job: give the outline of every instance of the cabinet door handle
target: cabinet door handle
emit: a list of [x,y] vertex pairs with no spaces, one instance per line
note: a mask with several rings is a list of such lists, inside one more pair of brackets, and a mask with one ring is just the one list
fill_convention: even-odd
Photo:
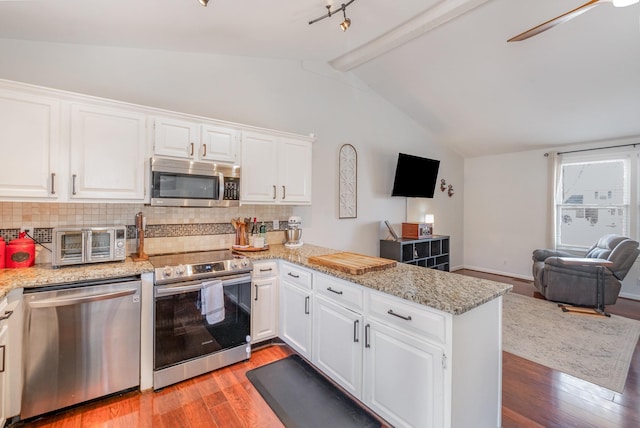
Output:
[[370,344],[370,324],[367,324],[365,327],[365,348],[369,348],[371,347]]
[[305,299],[305,314],[309,314],[309,308],[310,296],[306,296]]
[[395,313],[391,308],[387,313],[394,316],[408,321],[412,320],[412,317],[410,316],[405,316]]
[[190,156],[194,156],[194,144],[192,141],[190,144]]
[[359,342],[358,328],[359,324],[359,320],[355,320],[354,323],[354,342],[357,343]]
[[276,197],[276,187],[277,186],[273,185],[273,198],[275,201]]
[[258,270],[261,272],[269,272],[273,270],[272,268],[264,269],[263,270],[262,268]]
[[75,195],[76,195],[76,182],[77,174],[73,174],[72,177],[72,194]]
[[332,289],[331,287],[327,287],[327,290],[333,293],[340,295],[344,294],[343,293],[342,291]]
[[51,194],[54,195],[55,193],[55,173],[51,173]]
[[286,197],[286,188],[283,184],[282,189],[283,195],[282,197],[283,201]]
[[258,284],[254,284],[255,288],[255,296],[254,300],[257,301],[258,299]]
[[289,271],[288,275],[294,278],[299,278],[299,275],[296,275],[290,272]]
[[0,322],[1,320],[5,320],[9,318],[13,313],[13,311],[5,311],[4,315],[0,316]]
[[203,144],[203,157],[206,157],[207,153],[207,149],[206,144]]
[[5,366],[6,349],[6,345],[1,345],[0,348],[1,348],[2,358],[1,357],[2,366],[0,370],[0,374],[1,373],[5,372],[6,364]]

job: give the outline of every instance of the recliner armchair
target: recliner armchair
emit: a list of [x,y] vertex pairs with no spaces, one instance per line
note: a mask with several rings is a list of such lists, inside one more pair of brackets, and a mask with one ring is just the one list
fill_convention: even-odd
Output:
[[[567,252],[545,249],[538,249],[533,252],[533,264],[532,268],[535,286],[539,291],[548,300],[580,306],[598,306],[597,292],[598,286],[598,267],[563,264],[559,258],[581,258]],[[614,265],[604,268],[604,298],[603,305],[615,304],[622,285],[622,281],[629,271],[640,253],[637,241],[621,236],[612,234],[603,236],[596,244],[592,246],[582,258],[593,258],[609,260]]]

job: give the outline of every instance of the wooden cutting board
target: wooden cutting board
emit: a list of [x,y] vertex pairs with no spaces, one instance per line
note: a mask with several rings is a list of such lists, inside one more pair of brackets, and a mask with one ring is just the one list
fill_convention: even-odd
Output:
[[386,259],[348,252],[340,252],[340,253],[318,256],[310,256],[307,262],[320,265],[355,275],[363,274],[368,272],[384,270],[396,266],[397,262],[393,260]]

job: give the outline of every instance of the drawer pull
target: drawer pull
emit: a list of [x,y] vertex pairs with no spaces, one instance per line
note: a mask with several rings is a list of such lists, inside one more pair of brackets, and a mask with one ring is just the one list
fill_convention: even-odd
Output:
[[370,324],[367,324],[365,327],[365,348],[370,348],[370,340],[369,336],[370,330]]
[[298,278],[301,276],[297,275],[293,274],[294,273],[289,272],[288,275],[294,278]]
[[333,293],[340,295],[344,294],[343,293],[342,291],[335,290],[330,287],[327,287],[327,290]]
[[408,321],[412,320],[411,316],[405,316],[395,313],[391,308],[387,313],[389,314]]
[[261,272],[269,272],[273,270],[272,268],[264,269],[262,268],[258,270]]

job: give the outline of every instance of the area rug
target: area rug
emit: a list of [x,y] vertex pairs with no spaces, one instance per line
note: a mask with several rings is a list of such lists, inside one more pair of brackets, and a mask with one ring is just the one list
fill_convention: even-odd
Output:
[[324,428],[328,427],[355,428],[369,428],[382,426],[375,418],[346,394],[336,387],[296,354],[247,372],[247,377],[281,421],[288,428]]
[[565,313],[554,303],[508,292],[504,297],[503,312],[503,350],[540,364],[620,393],[622,394],[635,346],[640,336],[640,321],[613,315],[609,317],[571,313]]

